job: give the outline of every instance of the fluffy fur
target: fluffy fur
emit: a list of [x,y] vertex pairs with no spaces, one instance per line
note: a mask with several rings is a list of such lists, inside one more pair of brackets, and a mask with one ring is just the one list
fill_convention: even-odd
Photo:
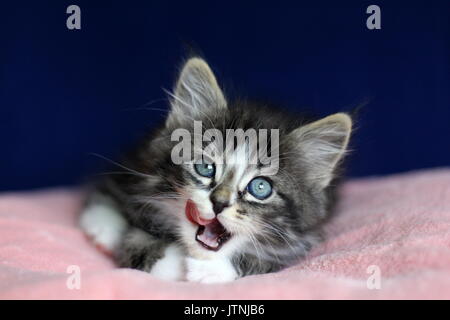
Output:
[[[112,252],[120,266],[140,269],[165,279],[196,281],[208,283],[229,281],[245,275],[274,272],[291,264],[304,256],[320,238],[320,226],[330,214],[333,202],[336,173],[346,150],[353,123],[347,114],[339,113],[317,121],[298,115],[289,114],[262,104],[242,100],[229,102],[225,97],[208,65],[200,58],[191,58],[183,67],[171,97],[171,110],[164,125],[154,131],[120,163],[126,172],[109,176],[98,183],[82,216],[82,226],[97,244]],[[195,171],[192,161],[176,165],[171,159],[171,151],[177,142],[171,141],[173,130],[181,128],[193,132],[193,120],[202,120],[203,130],[217,129],[226,137],[228,129],[279,129],[279,145],[278,172],[268,177],[273,188],[272,195],[261,201],[247,191],[247,184],[255,177],[267,175],[265,165],[248,163],[241,146],[225,154],[224,164],[216,164],[216,174],[210,178],[202,177]],[[217,218],[221,225],[231,233],[231,237],[217,252],[203,248],[195,238],[198,226],[187,219],[185,209],[187,199],[195,203],[203,219]],[[228,204],[218,214],[214,208],[219,200]]]

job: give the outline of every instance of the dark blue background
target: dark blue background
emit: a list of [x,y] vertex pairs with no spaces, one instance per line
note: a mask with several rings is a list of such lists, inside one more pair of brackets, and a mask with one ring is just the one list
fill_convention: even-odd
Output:
[[[292,108],[309,108],[322,115],[349,109],[370,98],[370,103],[363,111],[359,120],[349,174],[355,176],[391,173],[426,167],[450,165],[450,1],[297,1],[293,2],[169,1],[72,1],[18,1],[1,5],[0,36],[0,186],[1,190],[23,189],[83,182],[83,178],[102,167],[102,161],[88,154],[94,152],[113,158],[132,141],[161,119],[161,112],[139,108],[153,100],[152,108],[166,108],[164,88],[171,88],[179,62],[187,55],[182,43],[193,43],[211,63],[228,92],[266,98],[285,103]],[[72,32],[66,28],[66,7],[71,4],[80,5],[82,14],[82,30]],[[382,29],[371,31],[366,28],[366,7],[377,3],[382,9]]]

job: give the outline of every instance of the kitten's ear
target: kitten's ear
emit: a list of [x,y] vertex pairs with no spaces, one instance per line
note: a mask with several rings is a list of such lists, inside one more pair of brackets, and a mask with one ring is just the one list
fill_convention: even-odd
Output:
[[337,113],[324,118],[296,129],[290,135],[296,144],[296,148],[303,160],[303,164],[306,165],[306,175],[309,180],[321,189],[327,187],[332,179],[338,163],[342,158],[346,151],[352,128],[352,121],[349,115],[342,113]]
[[172,108],[167,120],[166,124],[179,124],[187,120],[199,120],[208,115],[220,109],[227,108],[227,104],[224,96],[211,69],[205,61],[199,58],[191,58],[184,65],[176,84],[172,97],[171,104]]

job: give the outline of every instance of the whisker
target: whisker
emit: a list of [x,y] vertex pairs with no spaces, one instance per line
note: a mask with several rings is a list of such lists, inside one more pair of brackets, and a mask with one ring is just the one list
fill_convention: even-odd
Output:
[[106,157],[96,153],[89,153],[89,155],[92,155],[100,158],[111,163],[137,175],[153,179],[155,177],[148,174],[142,173],[127,167],[122,164],[121,164]]

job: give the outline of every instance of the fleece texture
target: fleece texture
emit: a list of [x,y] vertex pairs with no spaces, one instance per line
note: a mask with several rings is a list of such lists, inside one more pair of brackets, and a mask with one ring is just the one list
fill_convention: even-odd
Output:
[[[334,217],[326,227],[327,240],[318,246],[303,260],[289,268],[277,273],[246,277],[230,283],[208,285],[183,282],[168,282],[159,280],[141,271],[115,268],[113,261],[94,247],[84,236],[77,223],[84,194],[79,189],[58,189],[0,194],[0,299],[415,299],[450,298],[450,169],[443,168],[384,177],[365,178],[346,182],[340,189],[341,199]],[[80,289],[74,288],[71,276],[78,267],[80,271]]]

